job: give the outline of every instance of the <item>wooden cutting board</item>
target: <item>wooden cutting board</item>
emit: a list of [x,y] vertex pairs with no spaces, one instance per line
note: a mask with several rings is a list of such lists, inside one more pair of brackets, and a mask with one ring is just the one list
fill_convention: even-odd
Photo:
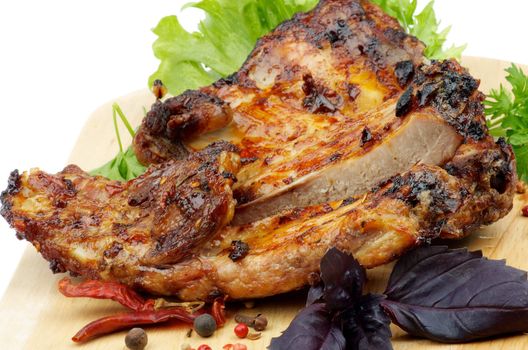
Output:
[[[0,349],[20,349],[123,349],[126,331],[104,337],[80,346],[73,343],[70,339],[82,326],[98,318],[124,310],[111,301],[65,298],[57,292],[57,281],[64,276],[53,275],[48,268],[48,264],[36,253],[34,248],[29,245],[0,305]],[[246,344],[249,349],[265,349],[271,338],[280,334],[287,326],[304,302],[305,293],[298,294],[283,296],[256,301],[255,309],[244,311],[249,314],[263,313],[269,320],[269,327],[258,341],[238,340],[233,333],[234,321],[230,320],[228,324],[211,338],[203,339],[195,335],[188,339],[185,334],[190,327],[172,326],[148,328],[149,343],[148,349],[155,350],[164,349],[179,350],[184,342],[196,347],[206,342],[214,349],[221,349],[224,344],[238,342]],[[465,240],[448,243],[454,247],[466,246],[473,250],[482,249],[485,255],[494,259],[507,259],[508,264],[528,271],[528,219],[520,215],[521,206],[528,204],[528,194],[516,197],[514,209],[507,217],[493,225],[480,230]],[[70,160],[85,169],[93,169],[112,157],[118,151],[111,116],[111,102],[97,110],[88,120],[71,155]],[[528,336],[522,335],[463,345],[446,345],[412,338],[393,325],[393,348],[402,350],[435,349],[528,349]],[[467,57],[462,62],[471,69],[472,74],[482,80],[481,89],[486,92],[504,82],[504,70],[510,63],[490,59]],[[133,125],[138,125],[144,114],[143,107],[148,108],[154,99],[146,89],[116,99]],[[392,265],[369,271],[369,290],[382,291]],[[228,305],[228,310],[231,315],[244,308],[241,304]],[[15,240],[14,232],[5,232],[1,234],[12,234]],[[122,135],[127,134],[123,128]],[[528,72],[528,67],[523,68]]]

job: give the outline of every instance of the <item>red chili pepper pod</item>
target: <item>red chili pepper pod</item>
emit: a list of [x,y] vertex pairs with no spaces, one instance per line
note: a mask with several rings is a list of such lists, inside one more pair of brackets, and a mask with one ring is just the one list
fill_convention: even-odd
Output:
[[171,320],[179,320],[187,323],[192,324],[196,316],[191,314],[180,308],[171,308],[155,311],[143,311],[121,314],[105,317],[90,323],[77,332],[77,334],[71,339],[75,342],[85,342],[99,336],[115,332],[122,329],[131,328],[136,326],[162,323]]
[[114,282],[105,282],[94,280],[86,281],[76,285],[74,285],[70,279],[66,278],[60,280],[58,286],[61,293],[68,297],[86,297],[98,299],[108,299],[113,300],[130,309],[136,311],[143,311],[154,310],[154,300],[150,299],[146,300],[131,288],[120,283]]

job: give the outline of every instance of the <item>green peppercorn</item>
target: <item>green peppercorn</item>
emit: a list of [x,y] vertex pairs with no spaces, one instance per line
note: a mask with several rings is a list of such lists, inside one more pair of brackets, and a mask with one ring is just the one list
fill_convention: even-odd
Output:
[[210,337],[216,331],[217,327],[216,321],[215,320],[211,315],[207,314],[203,314],[199,316],[194,320],[194,322],[193,327],[196,332],[197,333],[202,337]]
[[128,333],[125,338],[125,343],[127,347],[131,350],[143,350],[146,346],[148,342],[148,338],[146,333],[143,329],[139,328],[132,328]]

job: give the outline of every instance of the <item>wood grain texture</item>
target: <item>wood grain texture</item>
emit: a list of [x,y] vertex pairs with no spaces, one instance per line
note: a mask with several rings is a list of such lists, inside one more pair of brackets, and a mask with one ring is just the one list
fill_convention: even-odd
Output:
[[[80,346],[73,343],[70,339],[82,326],[98,318],[124,310],[110,301],[65,298],[57,292],[57,282],[62,276],[53,275],[48,268],[47,263],[37,254],[32,246],[28,247],[0,305],[0,349],[15,349],[124,349],[124,332],[101,338]],[[206,342],[214,349],[221,349],[224,344],[240,342],[246,344],[249,349],[265,349],[271,338],[283,331],[304,302],[304,292],[257,301],[256,307],[246,313],[264,313],[271,323],[259,341],[238,340],[233,333],[234,321],[232,320],[213,337],[205,340],[195,335],[188,339],[185,334],[190,327],[172,326],[148,328],[149,342],[148,349],[160,349],[179,350],[184,342],[196,347]],[[492,226],[483,228],[467,239],[448,243],[454,247],[466,246],[473,250],[482,249],[486,256],[496,259],[507,259],[508,264],[528,271],[528,261],[525,257],[528,250],[528,220],[520,215],[521,206],[528,204],[528,195],[516,197],[514,210],[505,218]],[[116,153],[117,147],[111,120],[111,104],[107,103],[96,111],[87,121],[69,160],[86,169],[91,169],[110,159]],[[446,345],[411,338],[397,327],[393,327],[393,343],[395,349],[404,350],[433,349],[451,350],[482,349],[519,349],[528,348],[528,336],[518,335],[505,338],[462,345]],[[482,58],[466,57],[463,62],[475,76],[482,80],[481,89],[486,92],[504,82],[504,70],[510,63]],[[154,99],[146,89],[116,99],[133,125],[138,125],[143,116],[143,107],[148,108]],[[383,290],[392,265],[369,271],[368,289],[372,291]],[[240,303],[228,306],[231,315],[244,307]],[[1,232],[14,236],[15,232]]]

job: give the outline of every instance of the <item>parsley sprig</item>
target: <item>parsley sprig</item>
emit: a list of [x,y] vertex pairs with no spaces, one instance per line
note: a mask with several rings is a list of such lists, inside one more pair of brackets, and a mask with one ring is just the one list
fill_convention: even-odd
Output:
[[505,137],[508,142],[512,145],[517,159],[517,167],[519,178],[524,181],[528,181],[528,77],[521,68],[514,64],[506,69],[507,74],[506,79],[511,86],[511,92],[506,89],[502,84],[498,90],[492,90],[485,102],[488,125],[492,135]]
[[113,122],[119,147],[119,151],[116,157],[104,165],[90,172],[91,175],[98,175],[106,177],[113,180],[125,181],[133,179],[139,176],[145,172],[146,168],[139,163],[133,150],[132,146],[130,146],[125,150],[124,150],[118,126],[117,119],[118,116],[132,137],[132,139],[135,135],[135,132],[118,104],[114,103],[112,107],[113,115]]

